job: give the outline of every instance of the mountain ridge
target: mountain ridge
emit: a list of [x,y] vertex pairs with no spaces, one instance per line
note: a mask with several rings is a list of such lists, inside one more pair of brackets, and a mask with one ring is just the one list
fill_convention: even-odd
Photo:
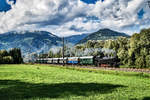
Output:
[[[4,34],[0,34],[0,49],[7,49],[7,50],[11,48],[21,48],[23,52],[24,53],[29,52],[29,53],[33,52],[37,52],[40,53],[46,51],[52,47],[53,45],[56,46],[60,46],[61,44],[62,39],[59,37],[51,33],[44,31],[20,31],[22,32],[10,31],[12,32],[8,32]],[[47,46],[47,50],[43,50],[46,48],[43,46]]]
[[128,37],[129,39],[130,36],[124,33],[119,32],[106,28],[102,29],[101,29],[95,32],[91,33],[83,39],[78,42],[77,44],[81,44],[87,42],[89,40],[105,40],[112,39],[116,39],[121,36],[126,37]]
[[[0,49],[4,49],[9,50],[11,48],[21,48],[23,54],[32,53],[34,52],[39,53],[47,53],[51,47],[52,48],[54,46],[62,46],[62,37],[59,37],[49,32],[45,31],[29,31],[25,30],[27,31],[13,31],[2,34],[0,34]],[[65,41],[68,41],[65,43],[70,43],[74,45],[80,43],[78,42],[84,43],[90,39],[96,40],[97,39],[103,39],[110,39],[109,35],[110,37],[111,35],[111,39],[115,39],[116,37],[121,36],[129,37],[130,36],[124,33],[120,33],[109,29],[100,29],[99,31],[89,34],[72,35],[72,36],[65,37]],[[104,34],[99,34],[99,33],[103,33]],[[107,37],[104,36],[109,36]]]

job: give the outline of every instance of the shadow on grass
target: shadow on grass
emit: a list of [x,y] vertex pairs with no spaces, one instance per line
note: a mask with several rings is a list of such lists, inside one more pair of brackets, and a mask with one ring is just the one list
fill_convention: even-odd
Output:
[[150,100],[150,97],[145,97],[141,100]]
[[135,98],[129,100],[150,100],[150,97],[145,97],[141,99]]
[[122,85],[105,84],[91,83],[64,83],[48,84],[40,83],[42,84],[37,84],[22,82],[18,80],[0,80],[0,96],[1,100],[7,100],[11,98],[11,100],[14,99],[18,99],[35,98],[59,98],[71,96],[73,95],[78,96],[91,96],[89,95],[94,94],[98,93],[101,94],[110,93],[115,89],[121,87],[126,87]]

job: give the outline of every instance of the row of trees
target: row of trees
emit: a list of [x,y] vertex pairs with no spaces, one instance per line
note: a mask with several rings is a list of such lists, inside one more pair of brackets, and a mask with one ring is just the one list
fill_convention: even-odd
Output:
[[107,42],[107,48],[114,49],[117,53],[117,55],[120,59],[122,64],[132,66],[144,68],[146,67],[150,67],[150,29],[144,29],[139,33],[140,34],[136,33],[133,35],[132,35],[130,39],[124,38],[120,38],[116,40],[111,42]]
[[[107,56],[112,57],[117,56],[120,60],[120,64],[129,66],[130,67],[137,67],[141,68],[150,67],[150,28],[148,29],[142,29],[140,33],[136,33],[131,36],[130,38],[122,37],[117,38],[119,39],[113,40],[95,40],[91,40],[84,44],[80,44],[73,47],[69,46],[65,46],[65,56],[69,57],[74,56],[92,56],[90,55],[97,56]],[[51,50],[50,49],[49,54],[41,54],[40,57],[62,57],[62,48],[58,47],[59,48],[53,48],[53,50]]]
[[137,67],[141,68],[150,67],[150,28],[148,29],[142,29],[140,33],[136,33],[129,38],[123,37],[119,37],[118,39],[114,40],[98,41],[88,41],[86,44],[78,45],[75,47],[79,49],[92,48],[97,48],[97,47],[110,49],[115,51],[117,55],[121,62],[120,63],[124,65],[127,65],[133,67]]
[[[104,49],[100,48],[90,48],[84,47],[84,49],[82,48],[77,48],[80,46],[70,47],[66,46],[64,52],[65,57],[71,57],[78,56],[76,57],[88,56],[92,56],[90,55],[95,56],[99,56],[103,57],[105,56],[112,57],[116,56],[116,54],[114,50],[106,49],[102,48]],[[42,58],[48,57],[52,58],[57,57],[55,58],[59,57],[63,57],[62,56],[63,53],[62,48],[56,48],[54,49],[58,51],[56,52],[55,50],[55,52],[52,50],[50,50],[48,55],[44,54],[39,55],[40,58],[44,57]]]
[[0,64],[19,64],[23,62],[23,60],[21,54],[21,50],[17,48],[14,48],[8,51],[4,50],[0,50]]

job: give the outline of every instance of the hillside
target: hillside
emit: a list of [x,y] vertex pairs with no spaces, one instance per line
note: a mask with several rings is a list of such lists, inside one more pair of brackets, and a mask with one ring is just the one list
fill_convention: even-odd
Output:
[[61,44],[61,40],[62,42],[61,38],[57,37],[57,36],[45,31],[32,31],[34,32],[27,31],[23,31],[19,32],[11,31],[13,32],[3,33],[5,34],[0,34],[0,49],[7,49],[7,50],[11,48],[21,48],[21,49],[24,54],[27,53],[36,52],[38,53],[45,52],[49,51],[49,47],[50,48],[53,46],[60,46]]
[[87,42],[89,40],[102,40],[115,39],[121,36],[126,37],[130,37],[130,36],[124,33],[122,33],[108,29],[100,29],[99,31],[92,33],[87,36],[83,39],[78,42],[78,44]]
[[87,34],[83,34],[79,35],[74,35],[66,37],[65,36],[65,40],[67,40],[67,42],[74,44],[78,43],[79,41],[83,39],[87,36],[89,35]]
[[[13,32],[3,33],[5,34],[0,34],[0,49],[5,49],[7,50],[11,48],[21,48],[23,54],[31,53],[35,52],[37,53],[41,53],[48,52],[51,47],[54,46],[60,46],[62,45],[62,41],[61,37],[56,36],[51,33],[44,31],[19,31],[21,32],[11,31]],[[122,36],[129,37],[129,36],[123,33],[118,33],[120,32],[113,31],[109,29],[102,29],[97,32],[89,34],[74,35],[66,37],[65,36],[65,41],[67,41],[67,43],[75,44],[80,43],[84,43],[88,41],[89,40],[101,40],[112,39],[116,39],[117,37]]]

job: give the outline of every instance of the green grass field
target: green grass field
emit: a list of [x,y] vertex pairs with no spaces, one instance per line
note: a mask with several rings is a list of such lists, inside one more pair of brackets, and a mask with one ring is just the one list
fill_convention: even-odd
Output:
[[45,65],[0,65],[0,100],[50,100],[48,99],[57,100],[150,100],[150,78],[135,76],[127,76],[111,74],[97,73],[93,72],[69,69],[62,68],[58,67],[52,67]]

